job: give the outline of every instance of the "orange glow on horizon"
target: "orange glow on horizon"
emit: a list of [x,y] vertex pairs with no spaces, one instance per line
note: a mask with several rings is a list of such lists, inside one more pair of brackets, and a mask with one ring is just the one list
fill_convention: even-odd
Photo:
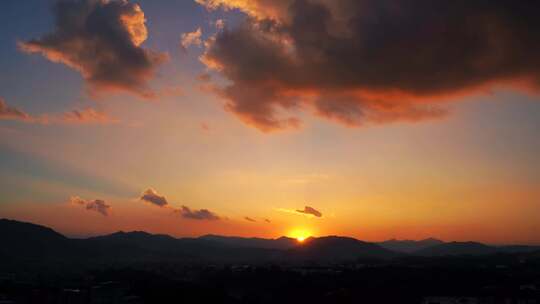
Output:
[[308,230],[306,229],[295,229],[288,233],[288,237],[289,236],[296,239],[297,241],[301,243],[305,241],[308,238],[314,235]]

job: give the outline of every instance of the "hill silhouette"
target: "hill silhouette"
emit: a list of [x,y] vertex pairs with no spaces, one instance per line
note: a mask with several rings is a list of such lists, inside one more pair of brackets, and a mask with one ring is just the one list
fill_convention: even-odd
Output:
[[354,238],[334,236],[316,238],[312,237],[305,240],[301,246],[297,246],[289,250],[287,253],[291,258],[307,260],[324,260],[322,261],[332,260],[336,261],[343,260],[352,260],[362,258],[373,258],[386,259],[399,256],[400,254],[383,248],[376,244],[360,241]]
[[405,253],[413,253],[420,250],[445,243],[443,241],[433,238],[428,238],[423,240],[418,241],[412,240],[399,240],[393,239],[377,243],[382,247],[393,251]]
[[402,241],[392,240],[380,243],[365,242],[353,238],[336,236],[311,237],[300,243],[294,239],[286,237],[274,239],[231,237],[215,235],[208,235],[197,238],[176,238],[168,235],[147,233],[142,231],[124,232],[120,231],[112,234],[84,239],[70,239],[48,227],[6,219],[1,219],[0,224],[0,256],[4,261],[44,263],[50,261],[59,261],[63,263],[98,264],[145,262],[205,263],[211,262],[226,263],[238,263],[299,262],[303,261],[330,262],[349,261],[361,259],[375,259],[386,260],[409,255],[428,257],[441,256],[476,255],[487,255],[497,253],[516,253],[535,252],[539,247],[518,245],[496,247],[474,242],[451,242],[447,243],[434,239],[428,239],[420,241]]
[[252,238],[247,238],[227,236],[213,235],[207,235],[199,237],[199,239],[211,241],[220,243],[232,246],[241,247],[263,248],[272,249],[287,249],[292,248],[298,245],[298,243],[296,239],[285,237],[284,236],[276,239]]
[[476,242],[450,242],[448,243],[440,244],[423,249],[416,252],[417,255],[426,256],[438,256],[461,255],[485,255],[492,254],[502,251],[497,248],[480,243]]
[[43,226],[30,223],[26,223],[5,219],[0,219],[0,253],[1,255],[15,259],[40,258],[53,258],[61,256],[71,253],[76,250],[74,244],[66,237],[50,228]]

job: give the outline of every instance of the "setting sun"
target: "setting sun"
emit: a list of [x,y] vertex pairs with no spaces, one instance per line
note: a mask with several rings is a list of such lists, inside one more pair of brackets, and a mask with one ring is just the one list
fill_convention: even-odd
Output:
[[295,229],[297,230],[292,230],[289,234],[290,237],[295,238],[298,242],[302,242],[306,240],[308,238],[312,236],[312,233],[309,231],[305,229]]

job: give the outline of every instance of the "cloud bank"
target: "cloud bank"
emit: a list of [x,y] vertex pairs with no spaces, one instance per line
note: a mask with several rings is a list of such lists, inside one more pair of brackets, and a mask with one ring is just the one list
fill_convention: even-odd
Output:
[[448,103],[498,85],[537,90],[540,83],[540,41],[536,35],[540,30],[540,21],[536,13],[540,8],[540,1],[481,0],[472,2],[464,0],[415,1],[381,0],[195,0],[209,9],[239,9],[247,15],[246,21],[236,28],[224,28],[205,43],[206,49],[201,61],[226,78],[230,84],[217,87],[216,92],[226,100],[225,108],[246,123],[266,132],[289,128],[298,128],[301,124],[299,112],[308,111],[317,116],[353,127],[402,121],[413,122],[442,118],[448,114]]
[[62,63],[80,72],[89,85],[91,92],[106,91],[123,91],[133,93],[146,98],[151,98],[155,94],[148,88],[148,82],[153,76],[157,65],[165,61],[167,55],[142,48],[141,44],[147,39],[147,30],[145,24],[145,16],[139,5],[131,3],[126,0],[85,0],[71,1],[61,0],[54,5],[55,27],[52,32],[40,38],[18,43],[20,49],[28,53],[37,53],[41,54],[51,61]]

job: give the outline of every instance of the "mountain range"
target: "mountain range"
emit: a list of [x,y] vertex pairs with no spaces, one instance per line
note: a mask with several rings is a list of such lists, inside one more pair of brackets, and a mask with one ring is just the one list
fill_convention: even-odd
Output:
[[444,244],[444,242],[440,240],[433,238],[430,238],[418,241],[412,240],[399,240],[393,239],[377,243],[382,247],[393,251],[410,254],[427,248],[439,245]]
[[288,263],[304,261],[334,262],[367,259],[376,259],[385,260],[408,256],[419,256],[426,257],[468,255],[473,256],[503,253],[510,254],[540,251],[540,246],[491,246],[475,242],[445,242],[432,238],[420,241],[406,240],[390,240],[378,243],[365,242],[353,238],[336,236],[310,237],[301,243],[294,239],[286,237],[274,239],[231,237],[215,235],[207,235],[196,238],[175,238],[169,235],[153,234],[141,231],[127,232],[118,232],[107,235],[82,239],[71,239],[47,227],[34,224],[5,219],[0,219],[0,259],[3,263],[56,261],[64,263],[75,262],[86,263],[94,262],[98,263],[161,262],[166,261],[186,263],[201,262],[245,263],[260,262],[277,262]]

